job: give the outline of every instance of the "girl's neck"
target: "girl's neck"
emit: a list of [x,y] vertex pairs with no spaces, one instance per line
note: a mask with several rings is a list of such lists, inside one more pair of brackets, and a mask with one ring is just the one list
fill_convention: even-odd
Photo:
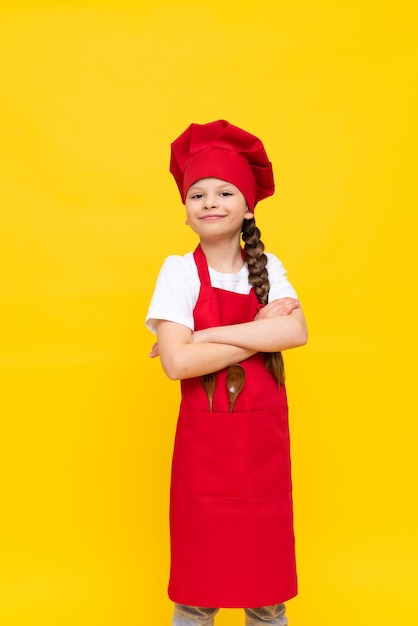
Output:
[[241,252],[240,240],[232,242],[231,241],[214,243],[200,240],[200,245],[205,255],[208,265],[213,269],[221,273],[235,274],[242,268],[244,263]]

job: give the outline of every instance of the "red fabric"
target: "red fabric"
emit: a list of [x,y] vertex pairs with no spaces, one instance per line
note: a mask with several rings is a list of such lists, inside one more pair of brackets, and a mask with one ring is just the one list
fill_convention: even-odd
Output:
[[173,175],[178,186],[183,204],[188,190],[193,183],[202,178],[213,177],[228,181],[238,187],[246,199],[249,209],[253,210],[257,202],[274,194],[274,183],[272,167],[261,141],[253,135],[235,126],[224,120],[219,120],[206,124],[191,124],[171,145],[171,152],[170,171]]
[[[171,571],[169,587],[170,599],[181,604],[210,607],[257,607],[281,603],[296,595],[297,585],[294,544],[288,422],[285,386],[278,389],[276,381],[266,369],[264,355],[257,354],[241,363],[246,375],[244,388],[230,414],[226,382],[226,370],[217,372],[213,411],[209,412],[208,400],[200,377],[182,381],[182,397],[173,457],[170,516],[171,532]],[[196,330],[211,326],[251,321],[257,312],[258,300],[252,289],[248,296],[211,287],[206,261],[200,245],[194,253],[201,281],[201,291],[194,311]]]

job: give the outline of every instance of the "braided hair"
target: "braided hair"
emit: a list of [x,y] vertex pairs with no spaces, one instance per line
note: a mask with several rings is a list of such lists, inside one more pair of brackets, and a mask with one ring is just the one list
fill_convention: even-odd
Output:
[[[264,245],[260,238],[261,234],[255,222],[255,218],[250,219],[244,219],[242,229],[242,238],[244,242],[245,262],[247,263],[249,272],[249,283],[253,286],[258,299],[261,304],[267,304],[270,285],[268,277],[267,262],[267,257],[264,251]],[[265,353],[266,363],[266,368],[278,382],[279,386],[283,385],[285,380],[284,364],[281,352]]]

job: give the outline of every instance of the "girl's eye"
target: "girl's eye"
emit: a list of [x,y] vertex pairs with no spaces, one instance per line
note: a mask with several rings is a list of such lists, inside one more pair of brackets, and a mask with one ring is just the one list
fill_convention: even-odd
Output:
[[193,199],[201,199],[203,196],[203,194],[198,193],[193,195],[190,197]]
[[222,191],[220,195],[224,197],[230,196],[233,194],[230,192],[224,191],[223,193]]

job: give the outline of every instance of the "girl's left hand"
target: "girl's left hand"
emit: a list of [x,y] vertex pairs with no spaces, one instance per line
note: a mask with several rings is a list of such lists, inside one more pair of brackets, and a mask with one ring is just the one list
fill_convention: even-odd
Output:
[[154,358],[159,356],[158,342],[157,342],[152,345],[150,355],[149,353],[150,358]]
[[280,316],[285,316],[290,314],[294,310],[300,307],[300,303],[297,299],[289,297],[277,299],[266,305],[261,308],[256,315],[254,319],[259,320]]

